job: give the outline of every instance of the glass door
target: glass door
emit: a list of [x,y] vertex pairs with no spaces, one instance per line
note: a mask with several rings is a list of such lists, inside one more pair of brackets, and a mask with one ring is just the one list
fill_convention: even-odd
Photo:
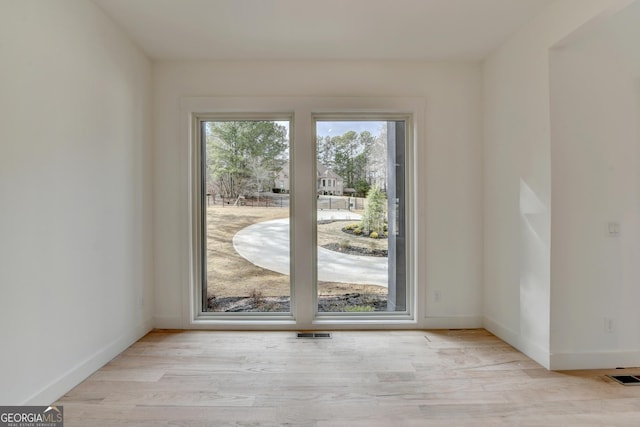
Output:
[[407,144],[406,131],[406,119],[396,120],[361,117],[356,119],[318,115],[315,121],[316,147],[316,236],[317,242],[316,265],[316,301],[318,315],[377,316],[390,313],[406,313],[408,305],[406,218],[407,214],[405,153]]
[[291,187],[289,153],[289,121],[240,119],[234,120],[201,119],[202,197],[202,302],[203,312],[234,313],[289,313],[291,300],[289,223]]
[[193,206],[192,227],[194,310],[197,321],[262,325],[280,323],[286,327],[318,328],[327,323],[414,321],[411,264],[412,231],[411,165],[406,154],[412,151],[411,116],[398,114],[297,114],[294,127],[292,114],[229,114],[223,113],[193,114],[192,182]]

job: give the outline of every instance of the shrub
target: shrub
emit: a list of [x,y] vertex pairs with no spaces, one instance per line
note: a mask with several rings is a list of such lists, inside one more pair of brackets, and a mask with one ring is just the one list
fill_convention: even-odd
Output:
[[374,308],[368,305],[357,305],[355,306],[347,306],[345,309],[346,312],[373,312]]
[[374,231],[370,233],[369,237],[375,239],[377,239],[379,236],[377,232]]
[[350,247],[350,243],[349,240],[348,240],[344,239],[346,240],[341,240],[338,242],[339,248],[344,249],[346,249]]
[[354,234],[359,235],[363,234],[362,233],[362,230],[360,228],[356,228],[353,230]]
[[328,312],[340,312],[345,311],[345,303],[341,301],[337,301],[335,302],[331,302],[326,305],[327,306],[323,308],[319,311]]
[[256,306],[260,306],[265,303],[265,298],[262,292],[258,290],[254,289],[252,289],[249,294],[249,298],[253,300],[253,301]]
[[384,194],[381,190],[378,184],[375,184],[369,191],[367,195],[367,203],[365,207],[365,211],[362,219],[363,229],[370,233],[374,231],[378,233],[383,232],[383,228],[387,220],[385,209],[386,202],[386,198]]

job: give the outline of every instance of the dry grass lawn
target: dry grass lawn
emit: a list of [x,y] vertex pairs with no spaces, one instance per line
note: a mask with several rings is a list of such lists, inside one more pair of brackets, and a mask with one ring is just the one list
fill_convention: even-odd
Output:
[[[217,298],[247,296],[259,291],[264,297],[289,296],[289,277],[254,265],[239,255],[234,249],[232,241],[234,235],[240,230],[252,224],[264,221],[289,217],[288,208],[270,208],[221,206],[217,205],[207,207],[207,266],[208,294]],[[322,245],[344,239],[355,245],[366,241],[367,245],[386,248],[386,241],[360,238],[343,233],[339,230],[347,223],[336,222],[320,225],[318,232],[318,244]],[[378,286],[360,285],[340,283],[323,283],[319,283],[319,295],[338,295],[356,292],[366,294],[386,295],[388,289]]]

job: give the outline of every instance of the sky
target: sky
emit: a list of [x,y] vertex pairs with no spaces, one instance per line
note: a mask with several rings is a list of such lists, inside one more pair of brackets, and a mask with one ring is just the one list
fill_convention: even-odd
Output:
[[317,121],[317,130],[316,134],[320,136],[335,136],[342,135],[348,131],[352,130],[358,133],[365,131],[368,131],[375,136],[379,135],[381,126],[386,125],[386,122],[382,121]]
[[[342,135],[348,131],[352,130],[358,133],[365,131],[369,131],[374,136],[378,136],[380,133],[380,129],[388,123],[385,121],[317,121],[317,130],[316,134],[322,137],[328,136],[332,137]],[[288,121],[276,121],[277,124],[284,126],[287,130],[287,137],[288,139],[290,130]]]

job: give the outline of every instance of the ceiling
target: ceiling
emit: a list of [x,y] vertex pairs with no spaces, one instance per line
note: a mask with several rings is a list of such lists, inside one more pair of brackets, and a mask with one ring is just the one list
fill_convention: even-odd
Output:
[[154,60],[233,60],[262,59],[287,60],[314,59],[325,60],[338,59],[481,60],[553,0],[92,0],[118,23],[137,45]]

